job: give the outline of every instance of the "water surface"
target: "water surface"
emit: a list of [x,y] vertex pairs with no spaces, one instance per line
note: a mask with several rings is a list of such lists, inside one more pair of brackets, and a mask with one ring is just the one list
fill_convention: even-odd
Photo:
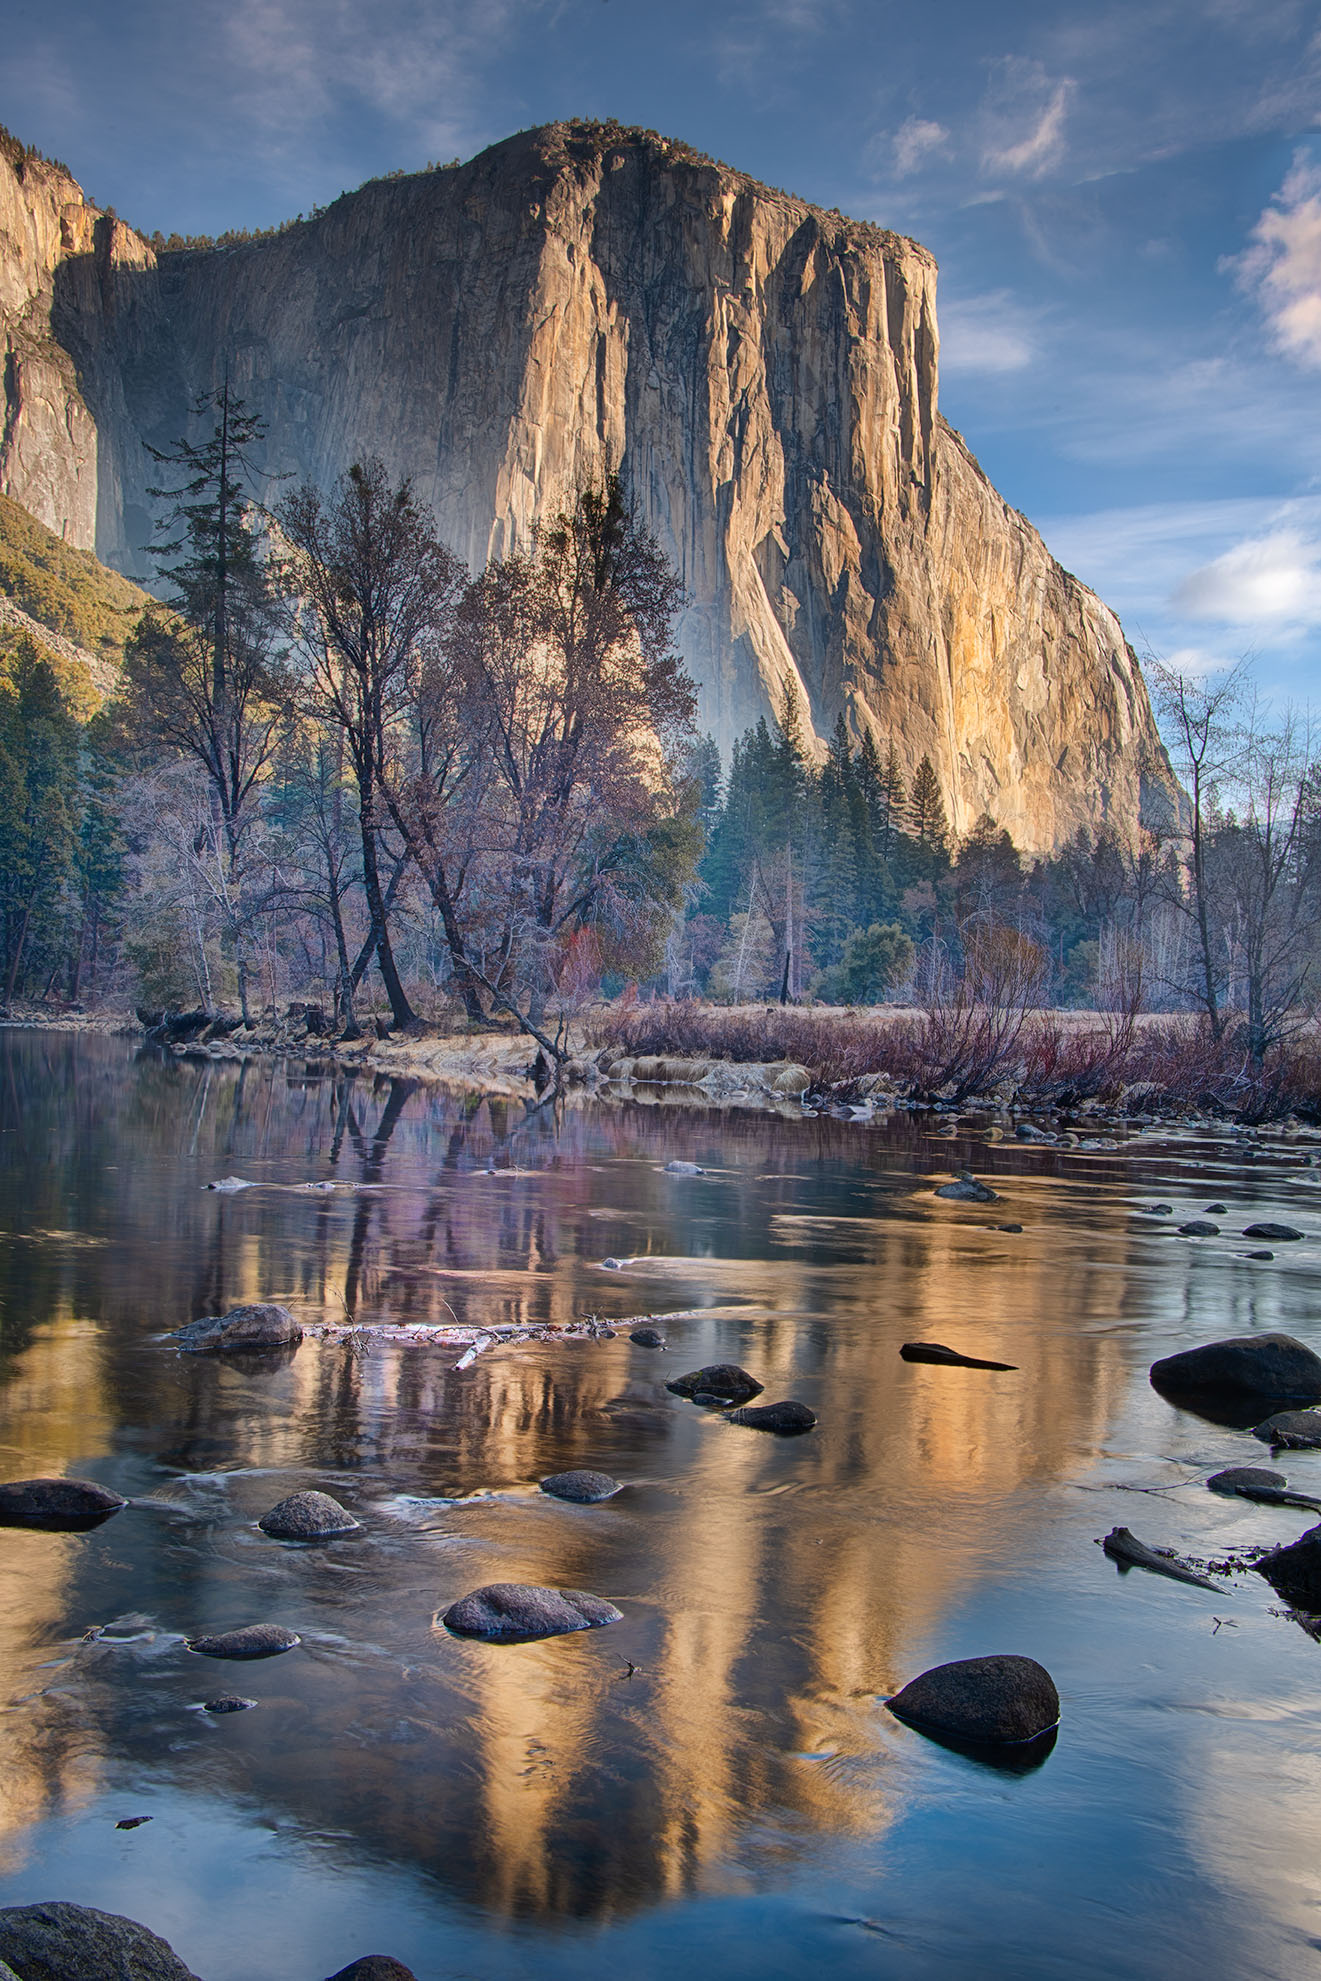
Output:
[[[313,1981],[372,1949],[439,1977],[790,1976],[1312,1976],[1321,1944],[1321,1651],[1252,1576],[1211,1594],[1114,1568],[1094,1542],[1115,1523],[1203,1558],[1296,1536],[1309,1516],[1217,1499],[1205,1474],[1266,1456],[1250,1435],[1172,1408],[1145,1381],[1153,1357],[1215,1335],[1281,1326],[1320,1346],[1321,1196],[1298,1141],[1146,1136],[1099,1154],[1028,1150],[921,1117],[869,1125],[661,1105],[541,1112],[288,1065],[164,1061],[120,1040],[0,1031],[0,1477],[57,1472],[103,1480],[136,1503],[91,1534],[0,1533],[0,1903],[64,1897],[132,1914],[166,1936],[204,1981]],[[508,1344],[458,1372],[455,1349],[308,1339],[293,1357],[245,1367],[174,1352],[165,1330],[248,1299],[282,1300],[308,1321],[530,1323],[671,1313],[664,1355],[616,1339]],[[894,1721],[883,1698],[934,1661],[1008,1649],[1041,1658],[1064,1699],[1060,1740],[1041,1768],[1017,1775],[949,1752]],[[623,1624],[541,1645],[490,1647],[450,1639],[433,1618],[466,1590],[495,1579],[586,1587],[620,1606]],[[734,1360],[820,1416],[810,1437],[781,1441],[731,1427],[666,1392],[665,1378],[710,1360]],[[288,1491],[315,1485],[342,1499],[365,1531],[316,1550],[270,1542],[254,1523]],[[259,1620],[291,1625],[303,1648],[261,1664],[215,1664],[188,1653],[184,1638]],[[582,1465],[611,1471],[628,1489],[602,1507],[564,1506],[536,1491],[542,1475]],[[920,1337],[1019,1365],[1008,1375],[902,1363],[897,1347]],[[968,1159],[1003,1193],[992,1207],[942,1203],[931,1185]],[[1248,1262],[1241,1226],[1269,1214],[1308,1234],[1268,1264]],[[1220,1199],[1222,1239],[1183,1241],[1171,1226]],[[256,1710],[215,1720],[199,1704],[226,1689],[260,1701]],[[1321,1494],[1321,1454],[1287,1454],[1291,1483]],[[230,1196],[203,1187],[233,1174],[256,1186]],[[665,1175],[676,1156],[711,1173]]]

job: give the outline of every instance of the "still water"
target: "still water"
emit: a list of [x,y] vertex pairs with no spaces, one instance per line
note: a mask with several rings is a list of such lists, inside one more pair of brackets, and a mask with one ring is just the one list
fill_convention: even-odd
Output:
[[[1164,1403],[1145,1381],[1153,1357],[1216,1335],[1282,1326],[1321,1347],[1321,1192],[1291,1142],[1150,1136],[1097,1155],[937,1138],[930,1118],[873,1125],[588,1102],[554,1115],[294,1066],[165,1063],[125,1041],[0,1031],[0,1477],[66,1472],[111,1484],[135,1504],[91,1534],[0,1531],[0,1904],[61,1897],[129,1914],[163,1934],[204,1981],[314,1981],[369,1950],[441,1977],[878,1977],[1299,1976],[1321,1974],[1321,1651],[1252,1576],[1213,1594],[1115,1568],[1093,1543],[1114,1524],[1200,1557],[1298,1535],[1309,1515],[1219,1499],[1200,1483],[1211,1469],[1265,1460],[1259,1443]],[[665,1354],[616,1339],[507,1345],[456,1372],[457,1350],[315,1341],[264,1368],[176,1354],[162,1331],[257,1298],[286,1302],[305,1320],[534,1322],[670,1313]],[[933,1662],[996,1651],[1027,1652],[1051,1668],[1064,1702],[1059,1742],[1040,1769],[1017,1775],[948,1752],[892,1719],[883,1698]],[[432,1619],[466,1590],[496,1579],[585,1587],[620,1606],[623,1624],[541,1644],[495,1647],[451,1639]],[[784,1441],[731,1427],[665,1391],[665,1378],[713,1360],[733,1360],[819,1414],[815,1433]],[[268,1541],[254,1523],[277,1499],[306,1486],[335,1493],[365,1531],[318,1549]],[[217,1664],[188,1653],[183,1638],[265,1620],[297,1629],[303,1648],[260,1664]],[[604,1506],[565,1506],[537,1492],[539,1477],[576,1466],[608,1470],[628,1488]],[[1018,1365],[1009,1375],[903,1363],[897,1348],[919,1337]],[[1309,1235],[1262,1265],[1235,1235],[1253,1216],[1284,1216]],[[997,1183],[999,1206],[942,1203],[931,1184],[966,1159]],[[1185,1217],[1223,1200],[1223,1239],[1186,1241],[1138,1207],[1160,1198]],[[1321,1453],[1286,1454],[1291,1484],[1321,1494]],[[213,1719],[199,1702],[232,1689],[259,1708]],[[259,1186],[229,1197],[202,1187],[229,1174]],[[665,1175],[676,1156],[714,1173]]]

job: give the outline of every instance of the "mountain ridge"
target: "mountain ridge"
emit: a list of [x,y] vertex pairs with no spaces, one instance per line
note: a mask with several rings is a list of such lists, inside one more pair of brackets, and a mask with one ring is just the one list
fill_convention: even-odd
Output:
[[987,811],[1030,851],[1107,821],[1131,839],[1152,791],[1169,783],[1140,671],[1114,614],[1053,560],[1029,522],[1002,500],[939,410],[935,259],[919,243],[784,194],[660,136],[613,125],[559,124],[514,135],[462,165],[368,182],[300,223],[228,246],[158,252],[49,165],[0,163],[0,314],[6,351],[0,484],[57,532],[131,571],[152,524],[145,443],[167,446],[188,427],[191,400],[224,373],[269,425],[261,467],[327,483],[360,453],[376,453],[432,505],[443,537],[473,566],[528,542],[532,527],[585,479],[617,465],[686,587],[678,639],[701,690],[700,720],[725,744],[792,691],[818,737],[843,713],[853,733],[893,741],[910,772],[924,754],[936,765],[956,833]]

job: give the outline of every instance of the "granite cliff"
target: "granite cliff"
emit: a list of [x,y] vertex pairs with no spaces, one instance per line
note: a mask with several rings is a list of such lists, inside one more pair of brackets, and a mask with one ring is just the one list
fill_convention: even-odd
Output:
[[560,124],[516,136],[458,167],[370,183],[306,220],[248,242],[160,253],[112,214],[96,211],[63,169],[18,152],[0,158],[0,336],[5,344],[0,486],[59,536],[138,576],[150,524],[148,453],[188,430],[194,396],[229,376],[269,425],[264,467],[329,483],[355,456],[376,452],[433,506],[444,537],[474,566],[513,545],[584,476],[616,463],[680,573],[688,599],[680,642],[702,690],[700,720],[727,744],[796,683],[819,736],[843,709],[857,735],[870,725],[911,767],[930,754],[956,831],[987,810],[1027,849],[1050,848],[1083,824],[1135,829],[1146,783],[1166,780],[1142,677],[1114,614],[1054,561],[1029,523],[1000,499],[958,434],[939,416],[935,261],[918,243],[787,197],[650,133]]

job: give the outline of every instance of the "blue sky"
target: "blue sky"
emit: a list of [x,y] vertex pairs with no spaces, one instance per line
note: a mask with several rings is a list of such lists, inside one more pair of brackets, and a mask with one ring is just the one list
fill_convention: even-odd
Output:
[[17,134],[64,159],[90,194],[149,232],[266,224],[313,206],[378,172],[466,155],[520,127],[566,116],[615,116],[681,137],[771,183],[919,237],[941,261],[942,404],[1009,501],[1032,517],[1057,555],[1118,609],[1135,644],[1193,669],[1255,650],[1264,686],[1300,698],[1321,693],[1321,5],[1292,0],[1083,0],[1070,5],[870,0],[395,0],[72,0],[7,0],[0,115]]

